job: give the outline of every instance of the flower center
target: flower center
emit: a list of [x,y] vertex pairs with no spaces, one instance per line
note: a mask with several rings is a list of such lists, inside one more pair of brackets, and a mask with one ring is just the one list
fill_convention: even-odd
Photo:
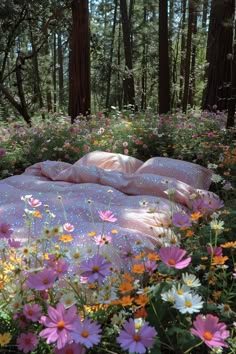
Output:
[[65,354],[75,354],[73,349],[69,348],[67,350],[66,348]]
[[203,333],[203,337],[204,339],[209,341],[212,340],[213,336],[211,332],[210,331],[206,331]]
[[26,338],[25,337],[24,342],[26,346],[31,344],[31,339],[30,338]]
[[176,261],[175,260],[171,258],[171,260],[170,258],[168,262],[169,264],[170,265],[175,265],[176,263]]
[[62,319],[61,321],[57,322],[57,327],[60,331],[61,330],[65,327],[65,323]]
[[34,311],[31,309],[28,310],[28,315],[31,316],[34,314]]
[[134,341],[138,342],[142,339],[141,338],[139,334],[134,334],[133,338],[134,340]]
[[81,335],[83,338],[87,338],[89,336],[89,332],[85,330],[84,329],[81,333]]
[[230,312],[230,306],[227,304],[225,304],[224,307],[224,311],[226,312]]
[[180,289],[177,291],[178,295],[183,295],[184,293],[182,289]]
[[185,306],[190,308],[191,306],[192,308],[192,302],[188,300],[185,301]]
[[93,266],[92,271],[94,273],[95,273],[99,272],[99,268],[100,270],[99,266]]
[[49,283],[49,279],[48,278],[44,278],[46,279],[43,279],[43,284],[45,284],[45,285]]

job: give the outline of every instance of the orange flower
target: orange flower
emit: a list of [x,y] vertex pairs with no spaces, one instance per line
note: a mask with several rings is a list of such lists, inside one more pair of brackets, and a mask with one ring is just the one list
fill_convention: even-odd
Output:
[[148,259],[154,261],[160,260],[160,258],[157,254],[153,253],[149,253],[147,256]]
[[145,256],[145,252],[141,252],[141,253],[135,256],[135,259],[139,260],[143,258]]
[[127,282],[124,282],[120,284],[119,289],[120,290],[122,294],[129,292],[134,289],[133,285],[131,283]]
[[120,304],[125,307],[126,306],[131,306],[133,302],[133,298],[132,298],[129,296],[125,296],[123,297],[119,300],[119,302]]
[[145,270],[145,268],[143,264],[134,264],[132,268],[132,271],[135,273],[139,274],[143,274]]
[[135,300],[136,304],[137,304],[143,307],[148,303],[148,296],[145,294],[140,294],[139,296],[135,298]]
[[70,242],[74,239],[71,235],[67,234],[62,234],[59,238],[59,240],[65,243],[68,242]]
[[37,218],[42,218],[42,213],[41,215],[40,211],[37,211],[37,210],[33,212],[33,216]]
[[147,313],[144,307],[139,308],[135,313],[134,316],[136,318],[144,318],[144,320],[147,316]]
[[219,245],[223,248],[232,248],[236,247],[236,241],[229,241],[231,242],[226,242],[226,243]]
[[88,236],[92,237],[96,236],[96,231],[92,231],[88,233]]
[[215,301],[216,300],[217,300],[221,297],[222,291],[213,291],[212,295]]
[[192,221],[197,220],[201,217],[202,217],[202,214],[200,212],[196,212],[192,214],[191,214],[190,218]]
[[192,237],[194,234],[195,233],[191,230],[188,230],[186,233],[186,237]]
[[221,265],[225,264],[225,263],[228,259],[228,257],[226,256],[214,256],[211,264],[214,265]]
[[111,234],[118,234],[118,230],[114,229],[112,229],[111,232]]
[[128,282],[132,282],[134,280],[134,276],[133,278],[130,274],[127,273],[125,273],[122,275],[123,279],[127,280]]

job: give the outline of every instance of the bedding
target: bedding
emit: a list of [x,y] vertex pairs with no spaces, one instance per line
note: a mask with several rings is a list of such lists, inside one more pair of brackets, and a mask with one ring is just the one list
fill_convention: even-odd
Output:
[[[68,233],[74,238],[68,248],[79,248],[84,250],[84,254],[94,249],[106,239],[106,252],[117,262],[123,262],[123,258],[131,251],[138,252],[141,246],[151,250],[158,244],[169,244],[174,237],[178,244],[178,233],[175,228],[171,227],[173,213],[180,212],[186,214],[199,210],[203,213],[213,212],[223,204],[216,195],[206,190],[198,189],[169,174],[165,175],[166,166],[159,165],[158,174],[151,167],[153,159],[148,160],[150,169],[139,171],[146,163],[125,155],[94,152],[85,156],[74,164],[56,161],[44,161],[30,166],[23,174],[10,177],[0,181],[0,224],[6,223],[11,225],[12,233],[11,238],[18,240],[22,243],[27,241],[30,233],[32,238],[40,240],[45,229],[53,230],[59,225],[67,225],[63,231],[64,234]],[[30,232],[23,216],[27,214],[31,210],[37,210],[39,217],[35,217]],[[46,223],[40,216],[46,213],[49,215]],[[194,173],[201,172],[201,167],[196,165]],[[56,244],[58,235],[54,234],[54,238]],[[177,160],[170,164],[180,164]],[[165,162],[168,166],[168,158]]]

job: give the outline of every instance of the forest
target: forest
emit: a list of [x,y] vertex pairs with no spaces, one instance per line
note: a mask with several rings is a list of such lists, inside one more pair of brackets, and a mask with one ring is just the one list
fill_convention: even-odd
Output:
[[228,110],[228,126],[234,126],[235,89],[236,85],[235,39],[235,2],[231,0],[170,0],[90,1],[86,0],[62,1],[33,1],[15,0],[8,1],[2,0],[0,6],[0,22],[1,26],[0,47],[0,103],[1,117],[6,118],[12,111],[30,124],[31,116],[37,112],[63,112],[69,114],[72,120],[79,115],[87,116],[92,112],[109,111],[112,106],[120,109],[129,106],[136,111],[144,111],[149,108],[160,113],[165,113],[180,109],[184,112],[191,108],[200,108],[211,111]]

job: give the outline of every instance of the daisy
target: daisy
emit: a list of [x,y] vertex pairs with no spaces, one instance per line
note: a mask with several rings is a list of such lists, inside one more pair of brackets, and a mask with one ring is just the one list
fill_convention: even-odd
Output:
[[202,297],[196,294],[187,293],[183,295],[185,296],[180,296],[176,294],[175,295],[175,303],[173,307],[180,311],[180,312],[184,314],[187,313],[193,314],[191,313],[199,312],[203,305]]
[[184,283],[185,284],[189,287],[199,287],[201,284],[199,280],[195,275],[187,273],[183,273],[185,274],[182,274],[182,279]]

